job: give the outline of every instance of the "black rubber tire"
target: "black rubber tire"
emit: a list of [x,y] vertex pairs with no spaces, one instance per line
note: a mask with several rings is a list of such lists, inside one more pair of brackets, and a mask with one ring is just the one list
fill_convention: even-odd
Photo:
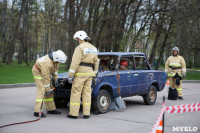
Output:
[[157,90],[155,86],[153,85],[152,84],[148,92],[148,93],[143,96],[144,103],[147,105],[152,105],[156,102],[157,96]]
[[111,97],[109,93],[107,92],[109,91],[104,90],[100,90],[97,96],[98,97],[94,99],[93,102],[93,106],[94,110],[97,110],[99,114],[100,113],[103,114],[103,113],[107,113],[109,111],[111,104]]
[[67,105],[69,101],[69,99],[65,98],[54,98],[54,103],[55,101],[56,108],[63,108],[67,107]]

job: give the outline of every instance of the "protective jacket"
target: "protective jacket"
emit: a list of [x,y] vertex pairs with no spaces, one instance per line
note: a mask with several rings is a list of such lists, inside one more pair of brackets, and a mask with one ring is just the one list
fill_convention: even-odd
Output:
[[[166,71],[169,77],[170,86],[173,90],[175,87],[178,92],[178,96],[181,97],[182,97],[182,80],[177,81],[179,80],[175,77],[177,77],[177,73],[176,75],[177,72],[180,77],[181,77],[183,73],[186,74],[186,66],[185,61],[183,57],[179,55],[175,56],[170,56],[167,60],[165,66],[165,73]],[[169,99],[169,96],[168,97]]]
[[165,72],[167,72],[168,76],[171,77],[175,76],[176,72],[177,73],[181,76],[182,73],[186,73],[186,65],[185,61],[183,57],[179,55],[175,56],[170,56],[167,60],[165,66]]
[[49,55],[47,55],[42,57],[38,59],[37,58],[36,65],[39,67],[41,75],[42,76],[38,75],[34,75],[34,78],[37,79],[42,79],[46,92],[50,91],[50,87],[51,75],[53,80],[57,80],[58,71],[58,67],[59,67],[58,63],[54,63],[52,59],[49,58]]
[[[74,77],[74,75],[79,76],[84,76],[82,77],[89,76],[95,76],[96,72],[97,74],[98,66],[98,62],[97,51],[96,47],[87,42],[83,42],[85,41],[81,42],[79,46],[77,46],[75,50],[72,58],[72,62],[68,73],[69,77]],[[79,64],[84,64],[82,63],[87,64],[93,66],[93,67],[84,66]]]

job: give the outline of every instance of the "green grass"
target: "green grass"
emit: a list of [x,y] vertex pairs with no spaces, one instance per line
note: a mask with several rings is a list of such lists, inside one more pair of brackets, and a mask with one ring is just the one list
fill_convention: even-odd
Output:
[[[0,84],[6,84],[23,83],[33,83],[34,81],[32,74],[32,67],[34,63],[30,63],[30,66],[27,67],[25,63],[24,63],[20,65],[16,63],[18,62],[14,62],[13,64],[9,66],[3,63],[0,63]],[[182,80],[200,80],[200,72],[197,73],[193,72],[187,72],[187,74],[185,78]],[[65,70],[66,65],[65,64],[61,64],[60,66],[59,73],[67,72],[67,70]]]
[[[27,67],[24,63],[20,65],[15,62],[13,64],[9,66],[3,63],[1,63],[0,68],[0,84],[7,84],[24,83],[34,83],[34,81],[32,73],[32,69],[33,63],[29,64],[31,65]],[[65,65],[61,65],[59,71],[59,73],[68,72],[65,69]]]
[[197,73],[193,72],[187,72],[186,77],[185,76],[183,80],[200,80],[200,72]]

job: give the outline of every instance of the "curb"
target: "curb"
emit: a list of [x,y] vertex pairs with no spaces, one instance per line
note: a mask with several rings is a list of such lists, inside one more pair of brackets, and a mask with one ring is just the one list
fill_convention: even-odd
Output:
[[184,80],[181,82],[186,83],[200,83],[200,80]]
[[[0,84],[0,89],[13,88],[27,87],[34,87],[37,85],[34,83],[20,83],[16,84]],[[200,80],[185,80],[181,81],[184,83],[200,83]]]
[[13,88],[27,87],[33,87],[37,85],[34,83],[19,83],[17,84],[0,84],[0,89]]

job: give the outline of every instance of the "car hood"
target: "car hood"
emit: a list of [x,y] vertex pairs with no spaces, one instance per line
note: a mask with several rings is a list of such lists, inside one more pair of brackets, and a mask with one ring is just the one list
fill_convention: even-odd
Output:
[[[58,74],[58,79],[68,79],[69,78],[68,73],[69,72],[64,72],[66,73],[62,73]],[[113,74],[113,72],[109,71],[105,71],[103,72],[99,72],[97,77],[102,77],[108,75]]]
[[64,72],[66,73],[62,73],[58,74],[58,79],[63,78],[69,78],[68,73],[69,72]]

